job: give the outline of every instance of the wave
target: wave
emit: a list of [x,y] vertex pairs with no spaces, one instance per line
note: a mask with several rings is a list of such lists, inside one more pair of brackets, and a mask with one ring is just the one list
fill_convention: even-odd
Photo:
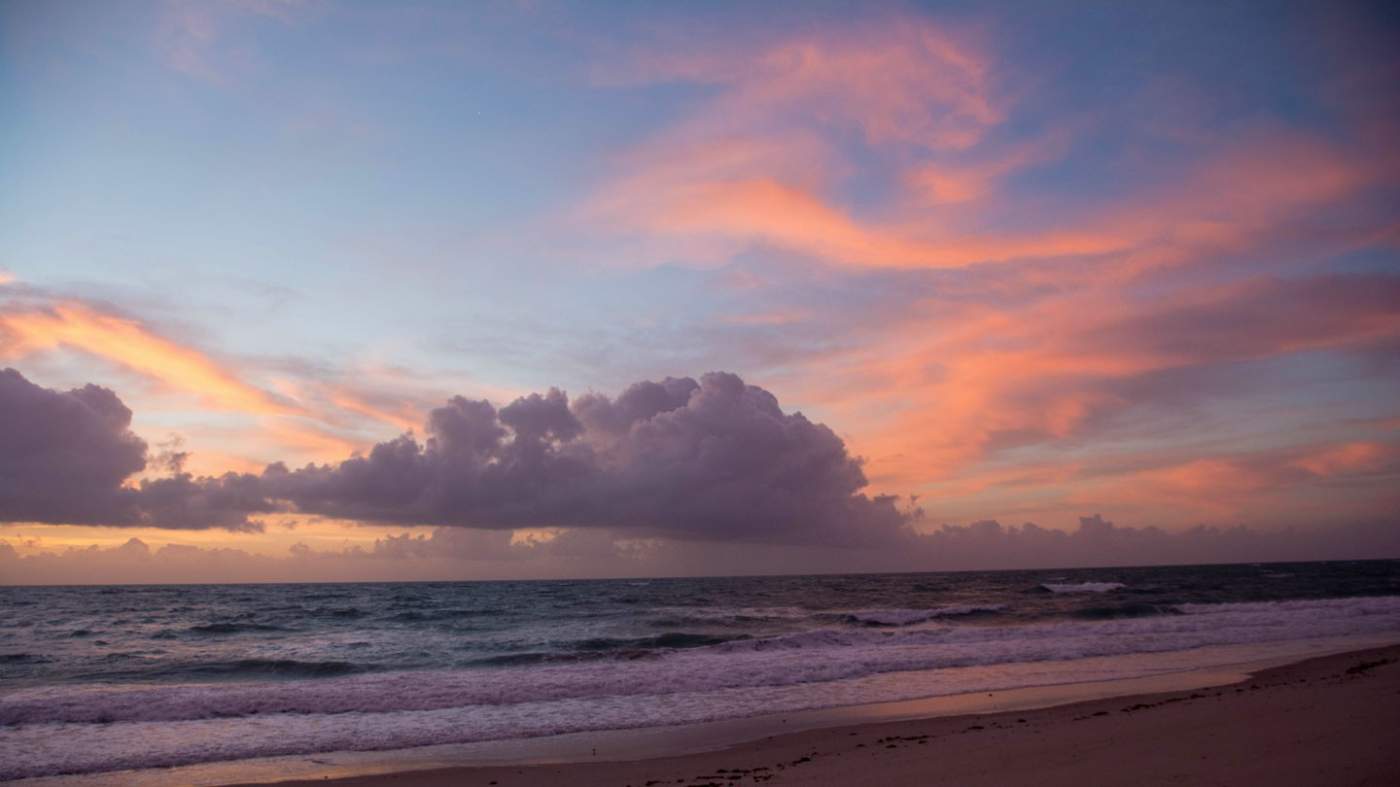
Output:
[[[266,685],[270,682],[288,685],[307,679],[330,679],[377,671],[378,666],[331,660],[313,660],[246,658],[241,659],[152,663],[133,654],[113,653],[102,657],[102,662],[126,662],[129,668],[119,670],[109,669],[92,673],[76,673],[72,677],[78,681],[106,684],[115,681],[143,685],[208,686],[210,691],[219,692],[238,685]],[[86,721],[108,721],[122,718],[99,715]],[[13,722],[5,720],[5,713],[0,710],[0,725]],[[184,681],[173,684],[169,681]]]
[[840,616],[844,622],[864,625],[897,627],[910,625],[940,618],[983,616],[994,615],[1007,609],[1003,603],[992,605],[952,605],[929,609],[875,609],[854,611]]
[[9,653],[7,654],[0,654],[0,664],[31,664],[48,663],[54,660],[49,657],[37,654],[21,653]]
[[655,629],[677,629],[690,627],[748,629],[761,628],[779,621],[772,618],[739,614],[721,616],[666,616],[654,618],[643,621],[643,625]]
[[493,667],[534,666],[544,664],[552,664],[573,661],[578,661],[584,658],[583,654],[567,653],[561,653],[553,651],[529,651],[505,654],[477,659],[467,662],[467,666]]
[[800,625],[811,620],[814,614],[811,610],[794,607],[718,607],[714,608],[663,606],[650,610],[648,614],[657,616],[646,618],[641,622],[649,628],[676,629],[699,628],[703,629],[728,628],[749,630],[774,626]]
[[[1400,635],[1400,596],[1324,600],[1179,606],[1180,613],[1096,620],[1065,620],[1010,626],[953,626],[888,630],[872,628],[827,629],[651,653],[648,658],[601,657],[561,660],[554,654],[506,654],[495,658],[493,665],[535,664],[529,669],[475,669],[369,672],[348,663],[253,660],[188,667],[185,674],[200,677],[234,674],[261,677],[317,677],[323,680],[269,680],[216,685],[150,685],[134,687],[54,686],[16,689],[0,697],[0,724],[191,721],[252,716],[355,714],[370,725],[374,714],[507,707],[541,703],[618,704],[628,697],[647,698],[647,704],[663,706],[677,695],[705,696],[722,703],[786,687],[867,678],[890,673],[986,666],[1056,662],[1235,645],[1366,634]],[[847,701],[866,701],[855,693]]]
[[1102,593],[1115,591],[1126,587],[1124,583],[1116,582],[1096,582],[1091,581],[1076,583],[1044,583],[1039,586],[1050,593]]
[[1071,613],[1071,617],[1087,620],[1103,620],[1123,618],[1132,618],[1162,615],[1180,615],[1184,613],[1174,605],[1164,604],[1153,604],[1129,603],[1116,606],[1089,607],[1076,610]]
[[598,651],[529,651],[503,654],[471,660],[464,666],[475,667],[519,667],[547,665],[573,664],[591,662],[625,662],[661,658],[665,651],[641,648]]
[[738,639],[747,639],[747,636],[720,636],[707,634],[686,632],[669,632],[652,637],[630,638],[592,638],[568,643],[572,650],[594,652],[620,650],[680,649],[716,645]]
[[591,638],[558,643],[557,649],[509,653],[475,659],[467,663],[471,666],[492,667],[525,666],[604,660],[626,661],[647,658],[655,658],[672,651],[707,647],[738,640],[748,639],[748,635],[724,636],[687,632],[668,632],[657,636],[633,638]]
[[306,614],[314,617],[338,619],[357,619],[365,616],[365,612],[355,607],[325,607],[306,610]]
[[410,610],[389,615],[384,619],[400,622],[433,622],[482,617],[491,617],[501,614],[501,610],[493,609],[463,608],[446,608],[448,609]]
[[347,593],[332,591],[324,591],[322,592],[308,592],[300,595],[299,599],[303,601],[343,599],[347,597]]
[[207,677],[273,677],[306,678],[337,677],[365,671],[367,667],[343,661],[303,661],[291,659],[271,659],[250,658],[244,659],[186,664],[164,670],[162,674]]
[[285,631],[284,627],[266,624],[221,622],[188,627],[187,632],[203,635],[221,635],[252,632],[262,632]]

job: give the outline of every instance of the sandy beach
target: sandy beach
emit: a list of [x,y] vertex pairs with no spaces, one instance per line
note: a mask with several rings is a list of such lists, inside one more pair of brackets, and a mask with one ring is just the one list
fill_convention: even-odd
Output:
[[278,783],[284,785],[332,784],[348,787],[391,785],[495,785],[503,787],[612,785],[642,787],[743,784],[800,785],[1004,785],[1167,784],[1388,785],[1400,783],[1400,751],[1394,740],[1400,725],[1400,645],[1323,657],[1262,671],[1244,682],[1214,688],[1112,698],[1033,710],[834,727],[763,738],[718,751],[633,761],[452,768]]
[[0,787],[509,787],[1400,785],[1400,39],[1400,1],[1159,2],[395,0],[0,0],[0,632]]

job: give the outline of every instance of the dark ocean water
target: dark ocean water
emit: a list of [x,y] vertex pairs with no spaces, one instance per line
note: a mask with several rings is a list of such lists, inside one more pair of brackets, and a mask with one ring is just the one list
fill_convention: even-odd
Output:
[[1287,642],[1400,635],[1400,561],[921,574],[533,582],[0,588],[0,778],[145,767],[319,751],[381,749],[732,718],[761,713],[1025,686],[1127,677],[1218,663]]

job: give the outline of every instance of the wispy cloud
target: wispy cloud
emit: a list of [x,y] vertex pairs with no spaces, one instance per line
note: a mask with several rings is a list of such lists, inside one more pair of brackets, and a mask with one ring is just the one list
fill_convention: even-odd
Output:
[[[624,155],[581,213],[595,231],[645,240],[652,259],[732,266],[725,276],[749,283],[746,313],[724,312],[718,320],[792,336],[824,324],[840,342],[813,343],[781,361],[772,382],[842,426],[879,489],[903,492],[979,487],[984,501],[1033,477],[1039,505],[1067,511],[1080,498],[1139,483],[1164,504],[1191,483],[1219,479],[1218,515],[1260,515],[1287,493],[1288,462],[1264,472],[1257,463],[1220,459],[1212,447],[1182,448],[1192,429],[1158,444],[1176,466],[1089,483],[1075,477],[1078,465],[1151,420],[1177,423],[1206,402],[1257,398],[1260,381],[1242,372],[1232,385],[1228,370],[1284,359],[1318,368],[1382,354],[1400,340],[1393,275],[1330,268],[1331,261],[1358,250],[1393,247],[1394,218],[1375,208],[1400,182],[1400,158],[1374,134],[1379,115],[1340,109],[1332,132],[1264,112],[1224,127],[1195,116],[1189,129],[1128,138],[1122,160],[1091,150],[1108,134],[1128,134],[1104,113],[1044,115],[1056,95],[1030,96],[1035,77],[991,35],[974,35],[910,14],[863,27],[760,33],[644,56],[606,73],[612,85],[665,80],[698,88],[694,108]],[[834,280],[818,299],[792,296],[804,270]],[[1083,162],[1120,169],[1121,177],[1085,186],[1074,168]],[[899,295],[868,300],[835,294],[868,286],[881,276]],[[791,268],[775,283],[756,275],[754,259],[785,259]],[[1346,428],[1319,425],[1338,444],[1356,443]],[[1376,382],[1388,374],[1374,364],[1363,375]],[[1283,449],[1296,458],[1311,435]],[[1162,102],[1160,83],[1142,101]]]
[[[105,305],[80,300],[34,296],[0,308],[0,360],[11,364],[73,351],[111,364],[155,383],[159,390],[209,413],[226,413],[251,419],[242,450],[255,449],[262,457],[338,458],[371,444],[376,433],[410,431],[421,424],[429,399],[427,390],[408,390],[399,381],[390,394],[380,388],[371,370],[330,370],[322,366],[269,365],[246,359],[226,358],[172,338],[151,325]],[[211,455],[230,450],[217,440],[196,445],[197,464],[207,469]],[[250,466],[248,457],[232,456],[225,468]]]
[[201,2],[197,0],[164,0],[155,35],[157,50],[167,66],[185,75],[218,84],[228,83],[234,75],[248,72],[255,60],[256,47],[248,37],[241,35],[248,24],[269,20],[291,25],[309,6],[317,5],[315,0],[220,0],[216,2]]
[[238,375],[199,352],[157,334],[134,319],[98,310],[78,301],[61,301],[49,307],[26,310],[8,310],[0,315],[0,333],[6,340],[0,347],[0,358],[12,361],[34,353],[63,348],[71,348],[98,356],[160,381],[174,389],[191,394],[216,407],[263,415],[299,415],[305,413],[300,407],[242,381]]

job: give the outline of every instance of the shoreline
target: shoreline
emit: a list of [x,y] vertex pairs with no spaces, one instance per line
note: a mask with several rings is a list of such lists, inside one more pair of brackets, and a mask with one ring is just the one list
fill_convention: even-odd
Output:
[[[530,738],[436,745],[394,750],[314,753],[195,764],[174,767],[30,778],[16,783],[31,787],[60,787],[266,784],[326,784],[367,785],[460,783],[457,779],[485,773],[512,774],[503,784],[545,784],[557,777],[535,778],[549,769],[571,773],[576,769],[623,769],[647,763],[720,759],[737,750],[787,745],[781,742],[804,736],[827,737],[838,729],[860,738],[864,730],[903,724],[939,725],[979,718],[982,724],[1005,724],[1005,717],[1023,717],[1092,704],[1139,703],[1145,698],[1220,692],[1278,670],[1305,669],[1328,660],[1364,659],[1377,652],[1400,661],[1400,644],[1394,636],[1288,641],[1263,650],[1241,646],[1211,654],[1211,663],[1186,669],[1172,666],[1172,659],[1191,652],[1155,654],[1165,660],[1151,673],[1137,677],[1004,689],[809,710],[700,723],[644,728],[582,732]],[[446,772],[455,775],[447,782],[431,781]],[[598,784],[625,784],[606,777]]]
[[[272,781],[222,782],[230,787],[331,785],[342,787],[481,785],[637,785],[813,784],[923,785],[936,775],[950,784],[1172,784],[1200,782],[1294,784],[1391,784],[1400,781],[1400,754],[1390,737],[1400,726],[1400,644],[1339,652],[1235,674],[1240,680],[1166,691],[1109,694],[1100,698],[997,711],[876,720],[780,733],[717,748],[660,756],[620,759],[568,757],[557,760],[389,770]],[[1121,771],[1130,762],[1137,771]]]

